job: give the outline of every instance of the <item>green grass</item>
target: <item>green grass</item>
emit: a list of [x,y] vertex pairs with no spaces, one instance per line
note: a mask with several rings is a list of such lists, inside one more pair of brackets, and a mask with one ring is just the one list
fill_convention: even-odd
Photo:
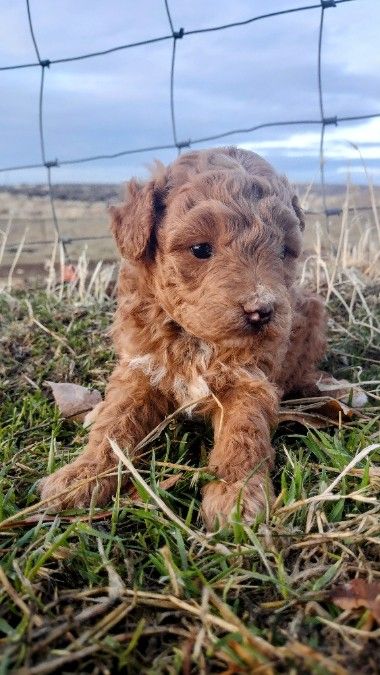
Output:
[[[201,486],[210,478],[205,471],[211,431],[198,423],[174,419],[147,451],[134,497],[118,492],[108,507],[53,515],[37,510],[36,480],[73,458],[82,449],[87,433],[79,424],[60,419],[44,380],[69,381],[103,390],[115,356],[106,334],[113,310],[111,301],[83,306],[72,297],[62,299],[38,291],[0,296],[1,335],[0,490],[0,649],[1,657],[0,673],[109,672],[123,669],[129,673],[303,673],[378,672],[379,631],[364,608],[343,613],[331,600],[332,588],[357,576],[376,580],[380,574],[379,549],[380,505],[377,500],[380,482],[379,453],[377,448],[340,480],[330,500],[318,498],[359,451],[378,441],[379,415],[379,350],[366,325],[349,325],[340,301],[331,302],[330,343],[326,367],[338,377],[368,382],[371,407],[348,424],[314,431],[293,424],[280,425],[273,439],[277,454],[274,482],[279,498],[273,513],[249,528],[237,518],[232,528],[206,537],[199,516]],[[378,288],[368,285],[365,291],[374,319],[380,315],[371,298],[378,296]],[[355,317],[365,323],[369,320],[362,303],[352,304]],[[166,491],[159,484],[177,474],[179,480]],[[154,499],[147,492],[144,482],[153,489]],[[169,508],[164,512],[157,497]]]

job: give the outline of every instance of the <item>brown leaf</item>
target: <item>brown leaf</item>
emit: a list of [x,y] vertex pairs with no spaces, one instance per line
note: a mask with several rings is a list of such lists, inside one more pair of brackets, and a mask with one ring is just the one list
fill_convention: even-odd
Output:
[[296,409],[290,409],[282,408],[278,414],[278,423],[287,422],[295,422],[307,427],[311,427],[317,429],[329,427],[338,423],[336,419],[316,413],[311,413]]
[[305,426],[310,426],[314,428],[322,428],[351,421],[353,417],[364,417],[364,415],[357,410],[334,398],[328,398],[326,395],[325,400],[317,400],[313,403],[312,399],[305,400],[305,403],[295,408],[287,408],[282,406],[278,415],[279,423],[289,421],[297,422]]
[[97,389],[90,389],[71,383],[56,383],[48,381],[43,383],[51,388],[55,402],[63,418],[73,419],[76,421],[83,421],[87,413],[103,400],[100,393]]
[[368,608],[380,625],[380,582],[372,582],[370,583],[363,579],[354,579],[345,584],[334,589],[331,595],[332,601],[339,607],[346,610],[354,609],[360,607]]
[[355,415],[355,411],[351,408],[341,401],[333,398],[332,398],[324,402],[318,404],[315,409],[320,414],[330,419],[334,420],[338,422],[340,417],[344,421],[348,421]]

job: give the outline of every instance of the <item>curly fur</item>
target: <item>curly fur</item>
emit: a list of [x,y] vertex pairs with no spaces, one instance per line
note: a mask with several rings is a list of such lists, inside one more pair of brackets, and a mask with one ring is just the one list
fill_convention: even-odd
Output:
[[[147,182],[129,181],[125,203],[112,209],[112,229],[123,260],[119,276],[118,305],[112,333],[119,361],[109,381],[104,402],[99,406],[86,449],[79,458],[42,481],[42,498],[52,497],[79,480],[98,474],[116,464],[107,439],[112,438],[131,453],[138,442],[173,409],[203,397],[192,412],[212,419],[216,439],[208,462],[217,479],[204,488],[202,514],[208,529],[228,519],[240,498],[245,519],[249,522],[273,496],[268,472],[274,463],[270,431],[275,425],[280,396],[310,390],[318,377],[317,364],[325,349],[325,319],[322,301],[296,286],[296,272],[305,222],[297,197],[285,177],[279,177],[267,162],[254,153],[231,147],[187,153],[168,167],[158,164]],[[63,497],[57,497],[56,506],[75,506],[89,504],[93,482]],[[99,479],[97,503],[108,501],[115,489],[115,478]],[[264,326],[247,320],[261,305],[269,303],[274,313]],[[206,260],[195,257],[190,247],[206,242],[212,246],[212,256]]]

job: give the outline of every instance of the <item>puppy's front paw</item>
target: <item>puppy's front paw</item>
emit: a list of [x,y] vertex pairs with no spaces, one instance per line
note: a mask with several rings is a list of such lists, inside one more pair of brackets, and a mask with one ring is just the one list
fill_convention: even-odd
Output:
[[202,510],[202,516],[207,529],[210,531],[214,530],[218,525],[223,526],[231,522],[231,518],[239,505],[243,521],[248,524],[252,523],[257,515],[265,511],[267,505],[272,503],[274,497],[272,484],[268,473],[261,473],[253,476],[247,481],[242,480],[234,483],[229,483],[220,480],[216,480],[206,485],[203,491]]
[[76,507],[80,508],[89,506],[94,489],[97,487],[96,503],[100,505],[105,503],[112,493],[114,485],[114,478],[103,478],[97,481],[96,477],[99,471],[97,465],[92,462],[87,462],[80,458],[71,464],[64,466],[49,476],[42,479],[39,483],[38,487],[42,500],[49,499],[48,508],[57,511],[67,508],[71,508]]

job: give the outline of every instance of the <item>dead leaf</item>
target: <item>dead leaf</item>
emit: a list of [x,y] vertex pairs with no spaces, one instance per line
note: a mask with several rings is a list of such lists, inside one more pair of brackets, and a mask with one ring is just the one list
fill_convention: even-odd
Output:
[[303,403],[294,408],[287,408],[283,405],[280,410],[278,417],[279,423],[290,421],[297,422],[307,427],[322,428],[349,422],[355,417],[366,418],[363,414],[354,408],[350,407],[341,401],[336,399],[326,396],[318,399],[313,402],[313,398],[305,399],[305,403]]
[[316,409],[320,415],[321,415],[338,422],[340,418],[343,421],[348,421],[357,413],[342,401],[332,398],[324,402],[320,402],[316,407]]
[[89,389],[73,383],[56,383],[48,381],[43,383],[51,388],[55,402],[63,418],[69,418],[76,421],[83,421],[87,413],[103,400],[99,391],[95,389]]
[[345,379],[339,380],[326,373],[322,373],[322,374],[316,385],[322,395],[327,395],[344,403],[349,405],[354,408],[360,408],[365,406],[368,402],[368,398],[365,392],[358,384],[352,383]]
[[335,605],[345,610],[349,610],[362,607],[369,609],[379,624],[380,624],[380,582],[368,582],[363,579],[354,579],[345,584],[334,589],[331,595],[331,598]]

